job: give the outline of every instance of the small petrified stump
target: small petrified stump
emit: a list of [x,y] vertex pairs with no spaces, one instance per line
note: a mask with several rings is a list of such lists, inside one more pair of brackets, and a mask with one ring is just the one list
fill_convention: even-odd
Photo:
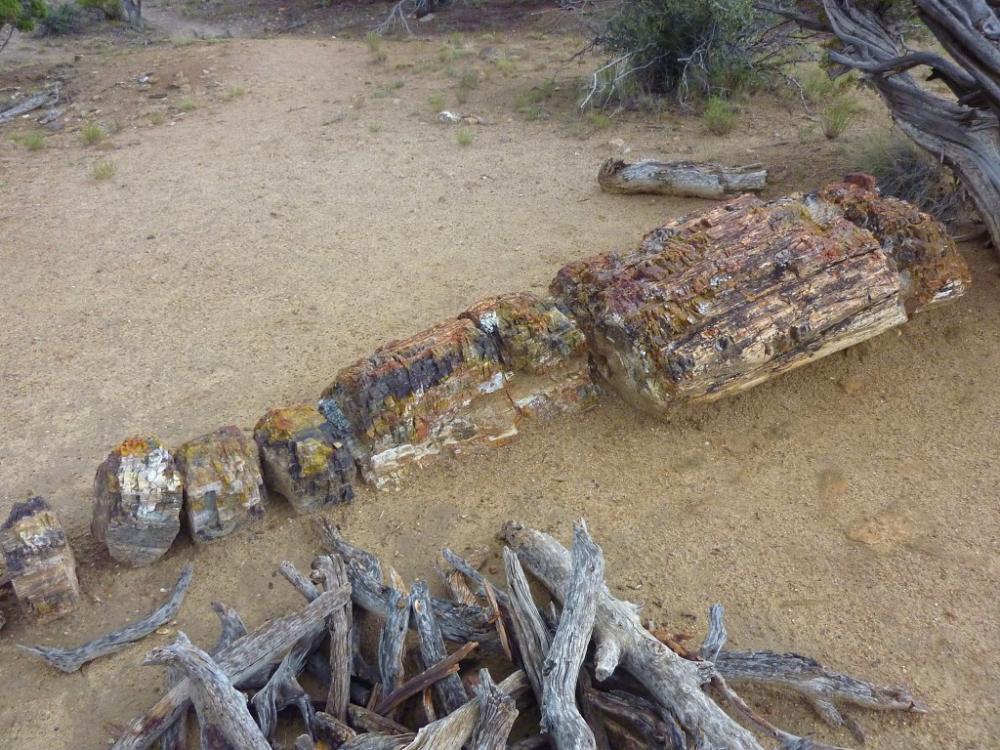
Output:
[[354,459],[344,441],[316,408],[310,404],[271,409],[255,426],[254,437],[259,449],[264,478],[268,489],[285,497],[299,513],[309,512],[327,504],[351,501],[354,495],[352,484],[356,474]]
[[336,432],[351,431],[355,454],[365,480],[379,488],[397,482],[409,466],[427,464],[446,452],[456,453],[474,445],[501,444],[517,436],[516,411],[504,392],[503,366],[494,338],[466,319],[451,319],[404,340],[390,342],[376,350],[373,354],[342,370],[323,394],[319,408]]
[[208,542],[227,535],[251,522],[261,519],[265,512],[262,496],[263,486],[256,443],[246,438],[237,426],[226,426],[189,442],[177,449],[176,457],[183,479],[185,512],[191,534],[196,543]]
[[533,417],[546,417],[556,414],[583,410],[596,404],[600,392],[591,377],[584,335],[565,309],[549,296],[541,298],[529,292],[519,292],[487,298],[461,314],[495,339],[505,370],[505,387],[508,395],[522,416]]
[[631,163],[611,158],[603,163],[598,174],[598,183],[605,192],[624,194],[639,194],[646,193],[720,199],[745,193],[762,191],[766,185],[767,171],[759,164],[736,167],[727,167],[714,163],[683,161],[666,162],[654,160],[642,160]]
[[149,565],[166,553],[179,531],[183,496],[181,476],[170,453],[156,437],[133,437],[124,441],[111,451],[97,471],[94,482],[94,505],[91,529],[95,538],[104,543],[115,560],[133,566]]
[[0,546],[3,552],[7,573],[11,580],[16,597],[26,606],[29,612],[43,619],[50,619],[67,614],[76,606],[80,596],[74,556],[59,520],[41,497],[34,497],[24,502],[15,504],[7,520],[0,529]]
[[807,195],[793,195],[766,203],[748,194],[719,207],[680,218],[648,234],[635,252],[602,254],[563,267],[551,287],[586,333],[595,368],[624,398],[663,414],[677,401],[709,401],[747,389],[777,375],[864,340],[907,321],[910,315],[936,303],[960,296],[969,282],[968,270],[940,224],[905,202],[878,196],[870,177],[854,176]]

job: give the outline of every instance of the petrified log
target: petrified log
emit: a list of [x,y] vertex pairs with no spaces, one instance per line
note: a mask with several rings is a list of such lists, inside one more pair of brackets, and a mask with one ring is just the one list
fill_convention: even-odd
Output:
[[171,454],[156,437],[134,437],[125,440],[113,449],[97,470],[93,486],[94,504],[91,530],[95,538],[105,543],[111,556],[117,561],[134,566],[150,564],[166,553],[179,531],[183,496],[181,477]]
[[188,442],[178,449],[176,456],[184,481],[184,505],[190,533],[196,543],[208,542],[223,537],[248,524],[263,518],[265,510],[262,498],[263,482],[261,475],[256,444],[247,438],[237,426],[227,426]]
[[719,199],[744,193],[762,191],[766,185],[767,171],[759,164],[755,164],[731,168],[714,163],[683,161],[666,162],[654,160],[643,160],[631,163],[611,157],[601,165],[598,175],[598,183],[605,192],[623,194],[639,194],[643,193]]
[[245,696],[235,688],[227,675],[209,655],[192,644],[183,632],[179,632],[176,642],[170,646],[151,651],[142,663],[176,665],[186,673],[192,686],[192,698],[200,726],[201,747],[205,750],[226,750],[232,748],[244,750],[271,750],[270,746],[253,719],[247,707]]
[[298,513],[310,512],[326,504],[348,502],[354,498],[353,483],[356,473],[354,459],[349,449],[318,410],[309,404],[271,409],[254,427],[254,437],[259,449],[264,478],[269,490],[285,497]]
[[21,649],[39,656],[50,664],[63,672],[70,673],[77,671],[85,664],[98,658],[118,651],[130,644],[145,637],[174,618],[178,612],[183,601],[193,576],[193,565],[188,563],[184,568],[167,601],[146,617],[75,648],[67,649],[38,646],[28,646],[18,645]]
[[405,340],[389,342],[368,357],[341,371],[322,396],[319,407],[335,430],[348,423],[359,446],[357,458],[365,479],[379,488],[397,482],[409,464],[424,465],[445,451],[455,452],[478,443],[502,443],[516,435],[516,413],[503,391],[503,370],[494,338],[477,328],[470,320],[448,320]]
[[30,613],[44,620],[62,616],[74,609],[79,600],[80,594],[74,556],[58,518],[41,497],[34,497],[24,502],[15,503],[7,519],[0,530],[0,542],[6,566],[6,575],[11,581],[15,595]]
[[962,294],[970,281],[966,266],[939,223],[905,203],[876,195],[869,178],[854,177],[807,195],[795,195],[766,203],[748,194],[719,207],[675,220],[647,235],[636,251],[598,255],[563,267],[553,282],[552,291],[567,305],[586,334],[595,368],[625,399],[662,414],[679,400],[710,401],[738,392],[903,323],[913,313]]
[[487,298],[465,311],[461,316],[470,320],[494,339],[504,368],[504,390],[517,409],[519,416],[545,418],[558,414],[583,410],[596,404],[600,392],[591,377],[586,350],[586,339],[566,310],[550,297],[539,297],[529,292],[518,292]]
[[[350,600],[350,592],[344,589],[322,593],[304,608],[287,616],[271,620],[235,642],[217,655],[215,661],[234,686],[239,687],[249,681],[254,681],[262,674],[266,675],[301,638],[309,634],[318,635],[325,630],[326,617]],[[156,740],[191,704],[192,687],[189,680],[184,680],[173,688],[150,709],[128,725],[110,750],[142,750]]]

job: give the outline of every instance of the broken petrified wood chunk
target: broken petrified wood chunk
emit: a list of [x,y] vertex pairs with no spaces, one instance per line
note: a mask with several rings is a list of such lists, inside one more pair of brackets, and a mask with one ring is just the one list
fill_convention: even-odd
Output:
[[599,392],[591,377],[584,335],[567,312],[550,297],[541,298],[527,291],[487,298],[461,314],[494,338],[505,369],[505,386],[508,395],[521,415],[531,417],[547,417],[555,414],[583,410],[596,404]]
[[794,195],[767,203],[748,194],[717,208],[680,218],[648,234],[635,252],[602,254],[562,268],[551,289],[571,311],[586,334],[596,370],[627,399],[663,414],[678,400],[709,401],[744,390],[791,369],[864,340],[906,321],[909,314],[936,302],[960,296],[968,284],[968,270],[943,230],[930,218],[902,202],[882,198],[864,186],[851,182],[832,185],[809,195]]
[[190,441],[179,448],[176,457],[183,478],[185,511],[191,535],[196,543],[207,542],[227,535],[251,522],[262,519],[265,512],[262,498],[263,482],[261,475],[256,444],[247,438],[237,426],[225,426],[211,433]]
[[94,536],[106,545],[111,556],[119,562],[136,566],[152,563],[166,553],[180,529],[180,516],[183,500],[181,478],[171,454],[156,437],[134,437],[121,442],[107,457],[97,470],[94,482],[94,505],[91,529]]
[[329,503],[347,502],[353,499],[353,486],[356,470],[353,456],[344,441],[316,408],[309,405],[270,409],[254,428],[254,437],[259,449],[265,482],[270,490],[285,497],[299,513],[309,512]]
[[666,162],[654,160],[642,160],[631,163],[612,158],[603,163],[598,174],[598,182],[604,192],[626,194],[646,193],[720,199],[746,192],[762,191],[766,185],[767,171],[759,164],[731,168],[714,163],[683,161]]
[[34,497],[24,502],[15,504],[7,520],[0,529],[0,546],[3,552],[7,575],[11,580],[16,597],[25,605],[29,612],[43,619],[49,619],[65,615],[75,607],[80,596],[74,556],[59,520],[41,497]]
[[322,396],[319,408],[335,430],[350,431],[355,441],[354,452],[366,480],[380,487],[397,480],[409,465],[428,463],[444,451],[457,452],[470,445],[504,443],[516,435],[516,412],[503,390],[503,367],[493,338],[465,319],[448,320],[403,341],[389,342],[364,359],[341,371]]

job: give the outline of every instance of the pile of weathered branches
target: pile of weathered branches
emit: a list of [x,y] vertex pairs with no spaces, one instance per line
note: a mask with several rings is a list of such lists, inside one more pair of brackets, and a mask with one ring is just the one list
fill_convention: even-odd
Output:
[[[571,552],[546,534],[510,522],[503,528],[506,587],[494,586],[479,572],[476,564],[444,550],[442,573],[451,598],[431,598],[426,583],[418,581],[408,588],[400,576],[371,554],[348,543],[328,520],[319,522],[326,554],[314,558],[310,578],[283,562],[280,571],[309,602],[300,610],[249,632],[237,614],[222,604],[213,605],[223,624],[219,642],[207,653],[180,634],[174,644],[151,651],[144,663],[170,665],[170,692],[120,736],[113,750],[139,750],[159,739],[163,749],[185,747],[185,718],[192,702],[199,722],[202,748],[277,748],[278,712],[292,708],[290,723],[301,721],[302,733],[286,724],[283,731],[298,748],[442,750],[553,747],[559,750],[589,748],[762,748],[755,733],[775,739],[782,748],[821,748],[825,746],[777,728],[755,712],[735,693],[733,685],[763,685],[805,698],[831,725],[848,727],[860,741],[861,729],[841,713],[842,706],[904,711],[923,710],[905,689],[881,687],[828,670],[810,658],[766,651],[727,651],[721,605],[712,606],[708,631],[700,648],[689,651],[675,637],[651,632],[641,625],[636,605],[615,598],[604,584],[604,558],[582,521],[576,527]],[[549,591],[552,600],[540,608],[529,589],[525,568]],[[378,630],[371,656],[361,632]],[[408,630],[417,632],[408,652]],[[490,671],[507,677],[496,683]],[[450,654],[445,643],[459,645]]]

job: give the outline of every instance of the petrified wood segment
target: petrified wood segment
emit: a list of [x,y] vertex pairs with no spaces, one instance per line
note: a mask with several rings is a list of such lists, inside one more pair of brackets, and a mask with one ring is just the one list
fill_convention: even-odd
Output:
[[681,218],[649,233],[635,252],[602,254],[563,267],[552,284],[552,291],[567,305],[586,334],[596,370],[626,398],[662,414],[679,400],[709,401],[749,388],[781,373],[871,337],[906,321],[909,314],[936,302],[961,295],[968,282],[968,271],[943,231],[934,221],[904,203],[883,199],[863,185],[838,183],[811,195],[793,195],[767,204],[748,194],[717,208]]
[[611,158],[603,163],[598,174],[598,182],[605,193],[636,194],[646,193],[720,199],[746,192],[756,192],[764,189],[768,172],[759,164],[731,168],[713,163],[682,161],[665,162],[654,160],[642,160],[631,163]]
[[211,541],[227,535],[253,521],[261,519],[265,512],[262,497],[263,485],[256,446],[237,426],[225,426],[209,434],[188,442],[179,448],[176,457],[183,478],[185,510],[190,532],[195,542],[199,543]]
[[180,515],[183,502],[183,492],[181,478],[171,454],[156,437],[132,437],[117,445],[98,468],[93,485],[94,504],[91,528],[94,537],[106,545],[111,556],[117,561],[134,566],[150,564],[166,553],[180,529]]
[[406,340],[390,342],[366,358],[341,371],[323,395],[319,407],[336,432],[349,425],[358,446],[355,451],[365,479],[380,487],[398,479],[409,464],[424,464],[445,451],[458,452],[470,445],[502,443],[516,436],[516,413],[503,390],[503,369],[494,339],[464,318],[443,322]]
[[351,501],[354,495],[352,483],[356,474],[354,459],[344,441],[313,405],[298,405],[289,407],[271,409],[255,426],[254,437],[259,449],[264,478],[269,490],[285,497],[299,513],[309,512],[327,504]]
[[508,396],[522,417],[546,417],[561,413],[583,410],[596,404],[600,392],[591,378],[584,334],[565,310],[551,297],[541,298],[527,291],[487,298],[466,311],[460,316],[474,322],[478,328],[494,338],[505,372],[505,387]]
[[10,578],[15,595],[25,606],[30,613],[42,619],[50,619],[67,614],[76,606],[80,596],[74,556],[60,522],[41,497],[34,497],[24,502],[15,504],[0,531],[0,542],[6,566],[6,575]]

